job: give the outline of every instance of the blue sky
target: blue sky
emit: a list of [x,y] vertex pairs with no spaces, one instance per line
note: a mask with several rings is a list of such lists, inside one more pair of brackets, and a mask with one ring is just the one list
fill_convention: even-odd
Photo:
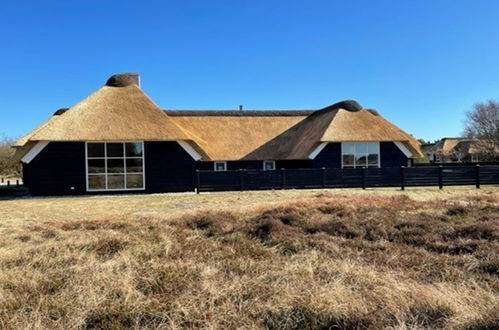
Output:
[[383,1],[258,1],[87,1],[18,1],[2,0],[0,4],[0,135],[21,136],[47,119],[56,109],[73,105],[102,86],[111,74],[121,72],[141,73],[142,87],[163,109],[236,109],[240,103],[247,109],[317,109],[344,99],[355,99],[365,107],[377,109],[382,115],[416,137],[431,140],[460,134],[465,113],[474,103],[497,97],[499,90],[499,1]]

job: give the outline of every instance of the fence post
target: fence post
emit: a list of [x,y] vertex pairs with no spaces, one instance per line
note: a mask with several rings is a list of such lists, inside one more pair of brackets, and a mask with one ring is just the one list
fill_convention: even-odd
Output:
[[10,180],[7,180],[7,186],[10,186]]
[[243,191],[244,189],[244,180],[243,176],[244,172],[243,174],[244,169],[239,169],[239,173],[240,187],[240,191]]
[[443,166],[441,165],[439,165],[438,170],[438,181],[439,189],[443,189]]
[[286,189],[286,172],[285,168],[281,168],[282,178],[282,189]]
[[326,168],[324,167],[322,167],[322,188],[326,188]]
[[401,178],[401,190],[405,190],[405,166],[401,166],[401,174],[400,172]]
[[19,180],[17,178],[16,182],[16,186],[19,186]]
[[476,188],[479,189],[480,189],[480,166],[478,163],[476,166]]
[[196,169],[196,184],[197,188],[196,189],[196,193],[199,194],[200,192],[200,184],[201,186],[200,177],[200,170],[198,169]]
[[1,181],[1,183],[4,183],[4,178],[2,176]]
[[362,189],[365,190],[366,188],[366,168],[364,167],[362,167],[361,173],[362,185]]

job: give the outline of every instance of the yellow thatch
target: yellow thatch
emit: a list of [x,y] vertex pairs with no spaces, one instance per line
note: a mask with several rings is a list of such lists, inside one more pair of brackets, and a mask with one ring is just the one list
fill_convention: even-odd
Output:
[[153,141],[164,140],[184,140],[189,139],[185,132],[169,119],[167,115],[136,85],[131,85],[124,87],[115,87],[105,86],[55,119],[45,123],[30,136],[22,139],[18,143],[28,140],[33,141],[122,141],[145,140]]
[[322,142],[373,141],[393,141],[402,142],[409,150],[414,158],[422,157],[418,141],[383,118],[368,110],[352,111],[330,108],[326,108],[307,116],[269,116],[247,117],[241,116],[237,112],[232,116],[203,116],[177,115],[169,117],[190,132],[197,132],[190,137],[206,152],[207,160],[240,160],[283,159],[306,159],[315,148]]
[[201,155],[203,160],[218,160],[307,159],[311,152],[320,144],[326,142],[369,141],[393,141],[402,142],[410,151],[415,158],[421,157],[420,146],[416,140],[380,116],[374,110],[364,110],[356,101],[344,101],[314,112],[231,112],[202,113],[198,112],[170,112],[169,116],[163,111],[137,86],[139,76],[132,74],[113,75],[106,85],[90,96],[67,111],[58,111],[56,115],[16,143],[17,155],[22,157],[37,141],[172,141],[183,140],[188,141]]
[[[248,159],[247,155],[251,154],[254,150],[258,148],[306,118],[305,116],[251,116],[251,117],[239,116],[170,116],[179,126],[183,127],[190,132],[196,132],[190,134],[190,139],[194,141],[203,150],[205,155],[204,160],[229,160]],[[268,159],[278,159],[275,154]]]

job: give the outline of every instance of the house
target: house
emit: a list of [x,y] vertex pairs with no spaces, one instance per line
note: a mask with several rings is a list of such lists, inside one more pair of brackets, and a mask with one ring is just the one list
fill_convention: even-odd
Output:
[[[490,153],[485,151],[491,148],[488,143],[486,146],[482,140],[460,137],[446,137],[432,144],[424,145],[422,148],[424,153],[431,163],[442,163],[465,162],[476,162],[488,160],[492,160]],[[497,154],[497,147],[495,151]]]
[[192,190],[195,169],[222,171],[238,169],[274,170],[284,168],[323,168],[388,167],[410,166],[413,159],[422,157],[419,143],[412,137],[379,115],[376,111],[364,109],[355,101],[344,101],[318,110],[298,111],[195,111],[187,110],[181,111],[161,110],[140,88],[138,74],[119,74],[111,77],[103,87],[73,107],[56,111],[51,118],[16,143],[16,156],[22,162],[24,182],[33,195],[53,195],[99,193],[112,191],[167,192]]

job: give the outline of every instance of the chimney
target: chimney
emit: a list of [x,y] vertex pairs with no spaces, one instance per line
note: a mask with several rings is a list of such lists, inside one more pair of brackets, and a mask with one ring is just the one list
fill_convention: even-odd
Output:
[[239,105],[239,111],[243,111],[243,105]]
[[110,77],[106,83],[107,86],[116,87],[124,87],[135,84],[136,85],[140,87],[140,78],[139,74],[135,73],[122,73],[120,74],[116,74]]

